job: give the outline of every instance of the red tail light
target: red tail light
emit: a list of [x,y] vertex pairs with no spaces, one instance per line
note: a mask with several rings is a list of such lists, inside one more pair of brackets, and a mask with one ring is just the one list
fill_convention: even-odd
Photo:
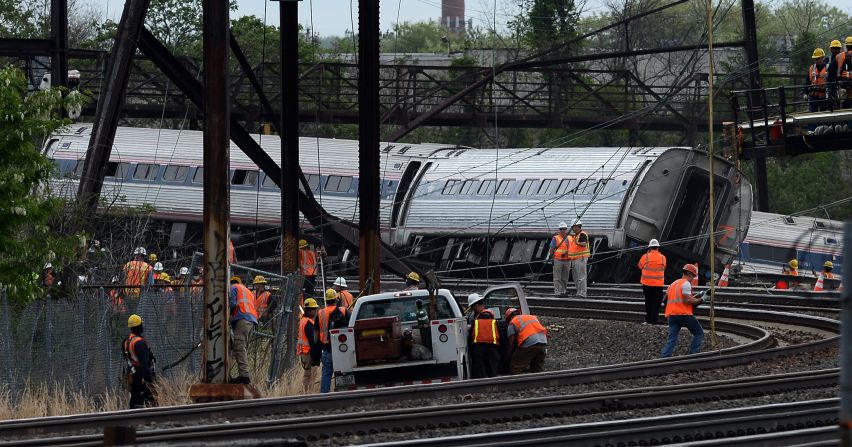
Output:
[[338,337],[338,341],[341,343],[345,343],[347,340],[347,336],[344,334],[340,334]]
[[447,330],[447,326],[444,324],[440,324],[438,328],[438,331],[441,333],[445,333]]

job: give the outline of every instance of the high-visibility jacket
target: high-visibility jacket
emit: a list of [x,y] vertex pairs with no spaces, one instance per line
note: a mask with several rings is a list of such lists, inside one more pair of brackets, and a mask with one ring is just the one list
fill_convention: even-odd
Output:
[[228,255],[229,263],[236,263],[237,261],[235,254],[235,248],[232,240],[230,239],[229,238],[228,245]]
[[[569,239],[569,259],[573,259],[590,258],[589,241],[588,234],[581,230],[581,231]],[[578,244],[581,235],[586,235],[586,246],[582,246]]]
[[812,97],[821,98],[825,98],[826,94],[826,88],[828,64],[824,64],[822,69],[818,68],[817,64],[813,64],[809,67],[809,71],[808,73],[811,86],[810,95]]
[[687,280],[682,278],[673,282],[669,287],[667,291],[667,298],[665,312],[665,316],[668,317],[672,315],[693,315],[693,306],[685,302],[682,287]]
[[[141,286],[149,283],[149,277],[153,269],[151,265],[144,261],[131,260],[123,266],[123,270],[125,277],[125,286]],[[138,296],[140,292],[140,288],[128,288],[124,291],[126,295],[134,296]]]
[[300,268],[300,274],[307,277],[316,276],[316,254],[312,249],[304,248],[299,250],[298,257]]
[[137,344],[141,341],[145,340],[141,337],[135,334],[131,334],[125,339],[123,348],[124,354],[126,359],[130,365],[136,367],[140,366],[140,361],[139,356],[137,350]]
[[308,324],[312,324],[312,320],[309,318],[303,315],[301,319],[300,319],[298,336],[297,349],[296,354],[301,355],[310,354],[311,341],[308,338],[305,329]]
[[547,331],[535,316],[529,315],[517,315],[512,319],[511,324],[514,326],[517,340],[517,346],[521,347],[526,339],[535,334],[542,333],[546,336]]
[[342,306],[347,308],[351,308],[354,300],[352,293],[345,289],[344,289],[339,292],[339,298]]
[[832,272],[828,272],[824,271],[820,273],[827,279],[834,279],[835,277],[833,273]]
[[556,234],[553,238],[555,243],[554,254],[553,252],[554,259],[561,260],[570,260],[569,253],[569,248],[572,242],[572,238],[569,234],[564,237],[560,234]]
[[194,295],[200,295],[203,291],[203,281],[200,277],[196,280],[192,280],[191,285],[192,283],[191,292]]
[[[232,310],[231,321],[243,318],[253,322],[257,322],[258,314],[254,304],[256,299],[252,293],[244,284],[231,284],[231,290],[236,292],[236,305]],[[254,317],[249,319],[245,317]]]
[[259,315],[262,315],[266,313],[268,308],[269,300],[271,296],[271,291],[265,290],[256,296],[255,303],[255,308]]
[[329,319],[331,314],[335,309],[339,309],[344,317],[347,313],[347,309],[345,307],[333,306],[327,306],[318,312],[317,319],[317,326],[316,328],[319,332],[319,340],[321,344],[327,344],[331,342],[329,332],[330,328],[329,323]]
[[852,79],[852,50],[847,51],[839,53],[836,57],[837,64],[839,73],[839,78],[848,79]]
[[473,321],[472,336],[472,343],[490,344],[499,345],[499,336],[496,319],[491,318],[478,318]]
[[660,287],[664,286],[665,279],[664,278],[666,266],[666,257],[657,250],[650,250],[645,254],[643,255],[638,264],[638,268],[642,269],[641,284],[648,286]]
[[787,273],[787,275],[792,276],[798,276],[798,271],[796,270],[789,270]]

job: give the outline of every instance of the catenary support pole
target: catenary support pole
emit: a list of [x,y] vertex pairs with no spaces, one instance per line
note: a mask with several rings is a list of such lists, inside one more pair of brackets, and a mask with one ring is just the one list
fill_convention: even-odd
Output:
[[380,291],[379,234],[380,174],[379,75],[379,0],[359,0],[359,74],[358,78],[359,120],[359,231],[360,235],[359,250],[359,274],[361,291],[366,291],[371,279],[372,287],[368,292]]
[[53,50],[51,62],[51,80],[52,86],[68,86],[68,61],[67,46],[68,24],[68,0],[51,0],[51,39],[53,43]]
[[282,251],[281,266],[283,275],[294,272],[298,269],[299,211],[299,178],[300,174],[299,157],[298,112],[298,0],[282,0],[280,4],[281,74],[281,116],[282,120],[279,127],[282,133],[281,155],[282,163],[281,191]]
[[229,27],[229,2],[225,0],[203,0],[203,78],[205,93],[203,97],[203,161],[204,165],[203,182],[204,189],[203,200],[204,299],[205,303],[204,316],[205,321],[203,362],[205,383],[225,383],[228,379],[228,303],[229,281],[228,251],[229,231],[229,187],[230,103],[228,67]]
[[847,221],[844,226],[844,254],[842,283],[844,287],[841,298],[841,371],[840,384],[841,402],[839,419],[841,443],[842,447],[852,447],[852,286],[852,248],[852,221]]
[[117,128],[120,109],[123,103],[129,75],[130,62],[136,50],[136,44],[144,24],[144,20],[149,4],[149,0],[127,0],[120,20],[115,42],[111,50],[106,71],[104,75],[105,84],[100,92],[83,170],[78,188],[77,201],[91,212],[96,209],[103,182],[106,167],[109,160]]
[[[747,69],[752,106],[757,108],[763,103],[763,97],[759,91],[762,87],[757,46],[756,20],[754,6],[754,0],[742,0],[742,11]],[[769,205],[768,184],[766,168],[766,158],[757,156],[754,161],[755,176],[758,196],[757,207],[758,211],[768,211]]]

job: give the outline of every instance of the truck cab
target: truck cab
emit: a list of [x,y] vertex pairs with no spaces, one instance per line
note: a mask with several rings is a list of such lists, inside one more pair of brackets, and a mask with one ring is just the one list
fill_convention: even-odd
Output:
[[[429,291],[425,290],[390,292],[362,297],[357,300],[347,326],[330,330],[336,390],[424,383],[448,382],[467,378],[469,374],[468,349],[468,322],[454,295],[448,289],[437,289],[435,293],[435,316],[431,319],[427,318],[430,301]],[[489,288],[484,292],[486,306],[494,312],[499,321],[508,307],[516,307],[525,313],[529,311],[520,284],[512,283]]]

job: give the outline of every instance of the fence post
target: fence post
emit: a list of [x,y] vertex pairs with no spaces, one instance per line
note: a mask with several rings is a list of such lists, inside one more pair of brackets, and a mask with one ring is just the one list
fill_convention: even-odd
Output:
[[0,286],[0,362],[3,366],[3,371],[5,374],[6,384],[13,395],[16,391],[13,370],[12,351],[15,344],[11,328],[11,320],[10,309],[7,302],[6,289]]
[[272,384],[279,378],[282,372],[292,367],[295,354],[293,340],[295,340],[293,335],[295,326],[292,321],[294,317],[293,309],[297,292],[295,285],[294,273],[286,276],[286,280],[282,287],[282,299],[280,308],[281,310],[276,318],[280,318],[280,324],[274,324],[275,333],[272,348],[271,359],[267,379],[267,383]]

